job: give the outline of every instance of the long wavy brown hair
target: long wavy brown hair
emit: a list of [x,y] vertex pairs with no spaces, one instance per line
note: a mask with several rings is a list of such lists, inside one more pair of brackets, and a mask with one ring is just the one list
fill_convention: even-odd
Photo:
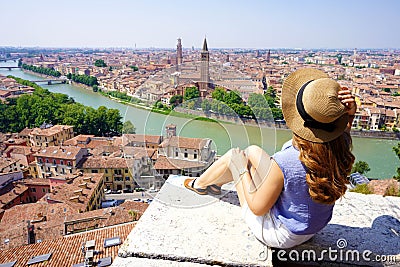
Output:
[[314,201],[325,204],[332,204],[338,199],[345,194],[347,187],[345,185],[349,183],[348,176],[351,171],[355,158],[351,151],[352,147],[352,142],[350,134],[345,131],[343,134],[334,140],[324,143],[315,143],[305,140],[294,134],[294,141],[300,152],[299,160],[306,166],[306,181],[309,187],[309,194]]

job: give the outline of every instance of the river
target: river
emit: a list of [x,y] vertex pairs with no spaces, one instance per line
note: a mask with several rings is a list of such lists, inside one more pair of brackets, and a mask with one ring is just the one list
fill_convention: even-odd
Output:
[[[89,90],[67,84],[58,84],[54,85],[38,84],[52,92],[63,93],[68,95],[78,102],[96,108],[100,106],[105,106],[108,108],[114,108],[120,111],[124,121],[129,120],[135,125],[137,133],[143,134],[151,134],[160,135],[165,134],[164,129],[166,125],[172,123],[177,125],[177,134],[181,136],[205,138],[209,138],[213,139],[213,147],[217,152],[217,154],[222,154],[232,147],[239,147],[244,148],[251,144],[256,144],[261,146],[271,155],[280,148],[284,142],[291,138],[291,132],[287,130],[279,130],[249,126],[207,122],[152,113],[147,110],[137,108],[119,103]],[[357,160],[365,161],[369,164],[371,171],[367,173],[367,177],[383,179],[393,177],[400,162],[392,150],[393,146],[397,145],[398,141],[392,140],[385,140],[353,137],[354,153]],[[29,80],[37,80],[39,76],[26,73],[18,69],[0,69],[0,74],[5,75],[11,75]],[[17,66],[16,62],[0,62],[0,66]]]

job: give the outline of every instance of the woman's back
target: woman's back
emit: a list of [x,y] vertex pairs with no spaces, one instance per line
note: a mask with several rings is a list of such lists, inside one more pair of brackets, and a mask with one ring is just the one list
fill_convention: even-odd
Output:
[[323,228],[330,220],[332,216],[333,205],[323,204],[318,203],[312,200],[309,194],[309,188],[306,179],[306,171],[304,166],[299,159],[299,151],[291,144],[288,146],[284,146],[282,151],[276,153],[273,157],[276,162],[281,169],[284,176],[284,187],[277,201],[271,210],[275,217],[280,221],[292,232],[299,235],[314,234]]

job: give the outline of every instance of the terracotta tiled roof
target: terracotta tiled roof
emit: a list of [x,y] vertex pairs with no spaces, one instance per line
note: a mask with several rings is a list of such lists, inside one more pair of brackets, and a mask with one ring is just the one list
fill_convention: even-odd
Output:
[[33,155],[36,157],[46,157],[50,158],[69,159],[76,159],[77,155],[82,149],[83,148],[71,146],[50,146],[39,150],[38,152]]
[[28,128],[24,128],[19,134],[21,136],[27,136],[31,133],[33,129]]
[[55,125],[51,127],[46,129],[36,128],[32,129],[31,134],[32,135],[51,136],[68,129],[73,129],[73,126],[63,125]]
[[173,159],[165,157],[159,157],[156,161],[154,165],[154,169],[158,170],[165,169],[169,170],[178,169],[183,169],[200,167],[204,167],[206,165],[202,163],[197,161],[191,161],[185,160]]
[[113,259],[117,256],[120,245],[104,248],[104,240],[107,238],[120,237],[122,244],[128,235],[134,227],[136,223],[128,223],[124,224],[95,230],[87,232],[70,235],[51,240],[44,241],[40,243],[33,244],[0,251],[0,264],[17,260],[16,266],[25,266],[29,259],[33,257],[49,253],[53,253],[47,262],[42,262],[30,266],[38,267],[51,266],[57,267],[62,266],[71,266],[84,261],[81,247],[86,241],[95,240],[95,251],[101,251],[101,253],[94,255],[94,262],[97,262],[100,258],[109,257]]
[[124,146],[132,142],[149,143],[156,144],[160,144],[162,139],[162,137],[157,135],[152,135],[134,134],[123,134],[122,138]]
[[[89,212],[72,214],[66,217],[64,222],[67,226],[67,232],[70,232],[72,230],[78,232],[86,229],[99,228],[110,226],[123,223],[131,222],[135,219],[138,220],[147,208],[148,204],[147,203],[137,202],[130,200],[128,200],[119,206],[90,211]],[[137,215],[136,218],[133,218],[129,211],[136,211]]]
[[[98,184],[103,178],[104,173],[91,173],[89,174],[84,174],[75,178],[64,184],[59,185],[54,188],[51,193],[47,194],[42,198],[51,201],[56,201],[64,203],[69,203],[69,205],[74,206],[78,210],[85,211],[88,204]],[[78,202],[74,202],[74,198],[78,198]]]
[[165,140],[160,144],[160,147],[167,147],[167,146],[184,148],[193,149],[201,149],[205,146],[207,145],[210,140],[211,139],[193,138],[174,136],[172,136],[172,137]]
[[95,136],[93,135],[79,135],[77,136],[72,138],[65,141],[64,141],[63,145],[70,146],[77,146],[79,144],[81,146],[87,143],[89,143],[91,138]]
[[9,192],[0,196],[0,208],[2,208],[7,204],[11,202],[15,199],[22,195],[26,191],[28,190],[28,187],[24,185],[18,184],[16,184],[14,188]]
[[26,185],[40,185],[49,186],[49,180],[47,179],[39,178],[36,178],[32,179],[25,179],[20,182]]
[[97,137],[93,135],[79,135],[77,136],[72,138],[64,142],[63,145],[70,146],[76,146],[84,148],[94,149],[103,146],[114,146],[118,147],[121,143],[121,138],[119,137],[111,137],[113,138],[105,137]]
[[123,153],[126,155],[132,156],[135,158],[140,158],[147,157],[151,158],[157,150],[157,149],[148,148],[142,147],[136,147],[127,146],[123,147]]
[[103,146],[98,146],[90,151],[95,156],[101,156],[104,154],[108,155],[112,155],[116,156],[121,154],[122,152],[120,147],[119,146],[109,145],[101,145]]
[[12,154],[14,154],[29,155],[38,151],[41,148],[35,147],[30,147],[18,145],[12,145],[14,146],[9,146],[5,152],[6,153],[8,153],[10,150]]
[[0,157],[0,171],[5,168],[13,164],[19,160],[17,160],[5,158]]
[[86,158],[82,160],[80,166],[79,164],[78,168],[88,169],[111,168],[127,168],[127,166],[126,159],[124,158],[108,157],[92,156]]
[[[27,221],[31,221],[35,226],[36,239],[46,240],[60,237],[63,233],[63,222],[66,216],[77,212],[76,209],[64,203],[60,203],[50,204],[46,202],[39,202],[35,203],[25,204],[15,206],[5,211],[0,224],[0,249],[5,249],[19,246],[27,244]],[[2,242],[8,238],[8,243]]]

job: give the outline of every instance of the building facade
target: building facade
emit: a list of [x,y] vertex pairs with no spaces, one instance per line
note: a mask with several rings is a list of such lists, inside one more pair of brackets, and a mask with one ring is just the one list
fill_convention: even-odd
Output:
[[68,146],[50,146],[40,150],[34,154],[36,161],[38,177],[41,178],[45,178],[67,174],[72,174],[77,172],[77,164],[88,154],[87,149],[78,147]]
[[32,146],[45,147],[62,145],[63,142],[73,137],[74,135],[73,126],[63,125],[56,125],[48,128],[47,129],[45,125],[43,128],[35,128],[29,133],[30,145]]

